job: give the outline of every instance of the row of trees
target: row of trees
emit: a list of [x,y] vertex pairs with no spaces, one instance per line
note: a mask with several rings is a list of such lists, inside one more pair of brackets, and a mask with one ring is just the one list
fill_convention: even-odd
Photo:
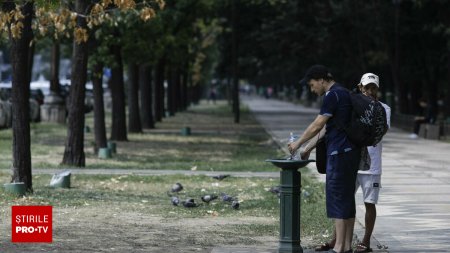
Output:
[[[14,172],[13,181],[24,181],[31,191],[31,161],[29,147],[28,98],[32,58],[35,41],[51,38],[53,56],[51,90],[58,93],[58,78],[59,44],[73,43],[70,106],[67,137],[63,165],[84,166],[83,138],[85,82],[90,78],[94,85],[95,107],[94,105],[96,148],[104,147],[106,143],[101,80],[103,67],[111,67],[112,125],[110,140],[127,140],[127,132],[140,132],[144,128],[151,128],[167,114],[173,115],[201,96],[203,87],[207,86],[212,78],[225,82],[232,93],[235,122],[239,123],[239,108],[238,85],[240,79],[259,86],[271,86],[278,90],[293,87],[303,90],[299,82],[308,66],[319,63],[329,66],[338,81],[350,87],[357,83],[363,72],[379,73],[384,97],[395,111],[401,113],[415,113],[417,97],[426,96],[433,103],[442,95],[449,115],[450,94],[450,19],[447,13],[450,6],[450,0],[429,1],[423,0],[403,1],[399,0],[387,1],[327,0],[321,1],[251,0],[247,1],[231,0],[185,0],[181,1],[97,0],[54,1],[2,1],[1,25],[8,36],[13,70],[13,98],[14,122],[13,161]],[[124,67],[129,77],[128,92],[124,92]],[[128,101],[128,123],[125,116],[126,101]],[[167,90],[163,85],[167,80]]]
[[[127,132],[142,132],[142,128],[155,128],[155,121],[161,121],[167,111],[170,116],[184,109],[192,102],[198,101],[205,83],[213,65],[206,61],[205,52],[210,51],[217,36],[221,31],[215,18],[211,18],[213,3],[207,0],[169,1],[100,0],[102,1],[76,0],[62,4],[58,1],[3,1],[0,19],[5,26],[8,37],[12,70],[13,142],[13,182],[25,182],[28,191],[32,192],[30,140],[30,128],[28,116],[28,101],[34,45],[40,40],[52,41],[52,51],[51,90],[53,95],[60,93],[58,68],[60,55],[60,44],[72,43],[72,64],[67,126],[67,135],[62,165],[85,167],[84,140],[84,118],[85,84],[88,79],[92,79],[94,98],[94,122],[96,149],[106,147],[106,133],[104,112],[102,79],[104,66],[111,68],[111,78],[109,83],[112,99],[112,119],[110,140],[127,141]],[[128,89],[125,93],[124,74],[125,66],[129,78]],[[128,101],[128,123],[126,116],[126,101]],[[163,86],[166,80],[168,89]]]
[[[450,104],[450,17],[448,13],[450,1],[446,0],[433,1],[421,0],[366,1],[350,0],[337,1],[333,0],[317,1],[300,0],[296,1],[271,0],[267,1],[251,0],[253,1],[236,1],[237,19],[239,77],[259,86],[273,86],[276,91],[293,86],[299,87],[299,81],[309,66],[318,63],[326,65],[332,70],[337,81],[353,88],[364,72],[375,72],[381,77],[381,88],[385,98],[398,113],[417,113],[417,99],[424,96],[433,102],[443,98],[446,105]],[[217,74],[223,78],[230,76],[232,63],[231,58],[223,56]],[[224,34],[221,52],[227,53],[231,51],[228,34]],[[446,113],[450,116],[450,110],[447,105]]]

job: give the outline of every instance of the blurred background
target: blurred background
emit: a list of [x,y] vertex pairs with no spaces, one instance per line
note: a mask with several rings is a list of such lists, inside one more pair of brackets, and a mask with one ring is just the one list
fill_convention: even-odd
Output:
[[[262,0],[235,1],[231,0],[190,0],[170,1],[147,26],[118,24],[124,57],[125,70],[133,58],[131,52],[138,52],[152,67],[154,81],[158,65],[164,58],[166,65],[177,62],[189,76],[190,85],[200,87],[197,91],[190,94],[190,98],[209,97],[232,100],[233,80],[237,82],[241,92],[298,101],[307,105],[316,105],[317,100],[301,80],[306,69],[313,64],[322,64],[328,66],[338,82],[351,89],[355,87],[364,72],[373,72],[380,76],[381,100],[387,103],[396,114],[415,115],[423,113],[418,101],[423,98],[433,107],[438,119],[446,121],[449,114],[450,94],[450,1],[442,0],[431,1],[423,0],[362,1],[352,0],[337,1],[331,0],[314,1]],[[54,59],[55,38],[42,36],[35,38],[34,58],[31,79],[32,96],[42,103],[43,97],[49,93],[53,64],[59,61],[59,84],[70,85],[71,71],[72,40],[64,37],[58,39],[58,61]],[[0,44],[0,62],[1,98],[7,99],[12,76],[11,71],[10,43],[5,35]],[[106,66],[103,75],[105,90],[110,76],[110,67]],[[170,71],[166,67],[164,80],[169,81]],[[102,36],[101,40],[114,40],[114,37]],[[87,93],[92,89],[88,75]],[[125,81],[130,75],[125,71]],[[151,53],[142,54],[145,50]]]

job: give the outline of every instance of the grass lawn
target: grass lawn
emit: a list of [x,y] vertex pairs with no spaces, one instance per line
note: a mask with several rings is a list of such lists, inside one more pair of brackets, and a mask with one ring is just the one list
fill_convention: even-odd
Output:
[[[48,187],[51,178],[51,174],[35,174],[33,178],[34,193],[21,198],[7,194],[0,189],[0,243],[5,251],[18,252],[58,251],[69,252],[93,251],[124,252],[159,252],[169,248],[181,252],[209,252],[213,247],[238,245],[271,248],[277,247],[279,234],[279,198],[266,190],[280,183],[278,178],[243,177],[230,177],[220,181],[204,175],[186,176],[180,174],[161,176],[114,175],[90,175],[72,174],[72,189],[53,189]],[[93,133],[86,134],[86,168],[156,169],[189,170],[195,166],[197,170],[234,171],[279,171],[275,167],[263,161],[268,158],[284,156],[264,130],[251,116],[248,111],[243,110],[241,124],[233,124],[233,119],[228,106],[219,103],[219,105],[201,104],[157,124],[157,128],[140,134],[129,134],[129,142],[118,142],[118,153],[112,159],[104,160],[96,158],[92,150]],[[302,189],[301,228],[302,246],[312,246],[330,237],[331,223],[326,217],[324,199],[324,185],[318,182],[306,171],[302,171]],[[53,244],[11,244],[11,205],[53,205]],[[33,168],[60,168],[66,131],[63,125],[40,123],[32,125],[32,154]],[[1,130],[0,138],[0,182],[8,182],[10,178],[8,170],[11,166],[11,130]],[[184,185],[184,190],[175,195],[181,199],[192,198],[201,205],[195,208],[186,208],[172,205],[168,192],[176,181]],[[217,199],[209,204],[202,203],[200,195],[226,193],[239,199],[241,207],[236,211],[226,202]],[[193,134],[189,136],[180,136],[180,129],[184,126],[191,127]],[[92,116],[88,114],[87,123],[92,128]]]
[[[174,117],[164,118],[162,123],[156,123],[156,129],[146,130],[141,134],[128,134],[129,142],[117,142],[118,153],[111,159],[100,159],[94,154],[93,147],[94,137],[93,130],[85,135],[86,168],[105,168],[170,170],[188,170],[195,166],[200,170],[231,171],[273,171],[273,167],[269,164],[261,162],[268,158],[280,156],[282,153],[278,150],[262,127],[251,116],[247,110],[243,109],[241,124],[234,124],[230,109],[224,102],[217,105],[203,103],[185,112],[179,113]],[[33,168],[59,168],[62,160],[67,129],[64,125],[48,123],[32,123],[31,128],[31,142],[32,164]],[[9,169],[12,165],[11,161],[12,153],[12,130],[0,130],[0,169]],[[192,132],[192,136],[181,136],[181,127],[189,126]],[[86,118],[86,125],[93,129],[93,116],[91,112]],[[107,117],[107,129],[109,135],[111,117]]]

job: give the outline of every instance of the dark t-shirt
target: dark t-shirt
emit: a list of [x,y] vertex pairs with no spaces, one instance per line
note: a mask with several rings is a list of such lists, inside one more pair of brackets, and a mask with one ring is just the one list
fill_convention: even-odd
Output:
[[349,141],[345,132],[341,127],[348,125],[351,118],[352,109],[351,100],[349,92],[337,83],[335,83],[325,95],[323,99],[323,103],[319,114],[330,117],[326,124],[326,133],[327,155],[333,155],[349,151],[355,148],[353,144]]

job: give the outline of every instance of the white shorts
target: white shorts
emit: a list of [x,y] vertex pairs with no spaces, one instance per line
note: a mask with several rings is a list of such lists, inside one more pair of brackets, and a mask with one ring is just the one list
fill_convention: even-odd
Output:
[[366,203],[377,204],[379,195],[379,193],[381,186],[381,175],[361,174],[358,173],[356,183],[355,194],[358,189],[360,185],[361,186],[363,197],[364,203]]

